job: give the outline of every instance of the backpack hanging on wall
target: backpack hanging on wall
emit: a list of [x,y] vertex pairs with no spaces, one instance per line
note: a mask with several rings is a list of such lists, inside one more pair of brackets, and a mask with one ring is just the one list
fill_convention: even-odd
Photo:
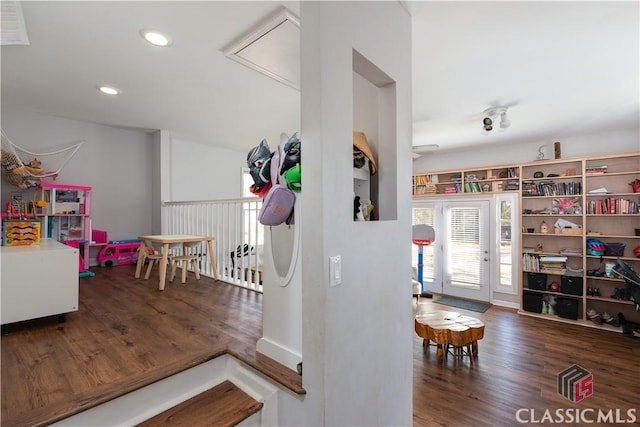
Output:
[[293,214],[295,199],[295,194],[287,187],[285,179],[280,173],[285,155],[279,144],[271,156],[270,169],[271,187],[263,200],[263,203],[258,216],[258,219],[261,224],[271,226],[285,223],[289,224],[293,223]]

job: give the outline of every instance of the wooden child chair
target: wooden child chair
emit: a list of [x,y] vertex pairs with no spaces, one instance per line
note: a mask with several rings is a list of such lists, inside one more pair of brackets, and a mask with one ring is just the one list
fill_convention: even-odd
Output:
[[183,244],[183,249],[182,254],[173,256],[171,260],[171,266],[170,283],[175,279],[177,267],[182,268],[181,283],[186,283],[187,272],[190,264],[198,281],[200,278],[200,274],[198,266],[198,253],[201,246],[201,242],[190,242]]
[[[143,242],[145,251],[144,256],[143,262],[148,261],[148,264],[144,279],[147,280],[149,279],[152,269],[154,265],[159,265],[162,259],[162,245],[155,245],[151,242],[147,242]],[[170,262],[171,264],[173,256],[170,252],[167,259],[169,264]]]

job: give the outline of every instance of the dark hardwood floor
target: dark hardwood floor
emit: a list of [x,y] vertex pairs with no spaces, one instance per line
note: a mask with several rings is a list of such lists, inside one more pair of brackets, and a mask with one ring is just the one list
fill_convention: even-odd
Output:
[[[479,343],[479,355],[472,366],[467,359],[455,360],[450,356],[441,362],[437,362],[435,348],[423,351],[421,338],[414,336],[414,426],[501,426],[532,425],[540,423],[548,408],[555,425],[588,425],[589,419],[596,419],[598,410],[607,412],[619,410],[618,420],[640,422],[640,340],[623,334],[518,315],[515,310],[492,306],[485,314],[457,309],[435,303],[427,299],[421,299],[419,306],[414,305],[414,311],[452,310],[481,319],[485,324],[485,336]],[[593,374],[593,394],[579,403],[574,403],[557,393],[557,374],[576,363]],[[586,411],[580,422],[570,422],[570,416],[576,417],[575,410]],[[560,422],[556,410],[564,416],[564,423]],[[515,414],[520,414],[520,420],[529,422],[521,424]],[[548,417],[543,425],[550,425]]]
[[[304,393],[301,378],[294,372],[255,352],[255,345],[262,333],[262,295],[207,278],[197,282],[190,275],[187,284],[169,283],[163,292],[157,291],[157,274],[148,281],[133,279],[134,267],[95,269],[96,277],[81,279],[79,311],[68,315],[66,323],[57,324],[54,317],[13,325],[13,331],[2,336],[1,361],[1,422],[3,427],[44,425],[143,386],[162,377],[176,373],[221,354],[230,353],[298,393]],[[421,338],[413,336],[414,426],[518,426],[517,412],[523,420],[533,422],[542,418],[545,410],[586,410],[601,411],[619,410],[619,419],[629,420],[632,413],[640,421],[640,341],[621,334],[521,316],[513,310],[493,306],[485,314],[456,310],[481,319],[486,325],[484,338],[479,342],[479,357],[472,366],[467,359],[455,360],[450,356],[442,362],[436,361],[434,348],[423,353]],[[576,404],[559,395],[556,388],[557,374],[574,363],[581,366],[593,374],[593,395]],[[453,310],[423,298],[415,311]]]
[[163,292],[157,290],[157,268],[148,281],[134,279],[134,267],[122,266],[110,268],[95,268],[96,277],[80,279],[80,311],[67,314],[67,322],[58,324],[55,317],[12,324],[12,331],[2,336],[1,361],[1,423],[3,427],[45,425],[139,388],[228,352],[296,393],[304,393],[299,374],[255,352],[256,341],[262,336],[262,294],[203,277],[199,282],[191,275],[185,285],[178,280],[168,284]]

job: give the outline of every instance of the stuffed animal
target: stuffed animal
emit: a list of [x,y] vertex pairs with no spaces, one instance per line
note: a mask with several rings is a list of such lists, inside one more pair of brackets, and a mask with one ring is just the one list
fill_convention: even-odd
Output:
[[[1,155],[0,166],[2,169],[3,174],[9,183],[23,189],[35,188],[39,186],[41,180],[40,176],[46,174],[41,167],[41,163],[37,158],[25,164],[22,165],[15,154],[5,150],[1,150]],[[56,175],[52,176],[55,180]]]

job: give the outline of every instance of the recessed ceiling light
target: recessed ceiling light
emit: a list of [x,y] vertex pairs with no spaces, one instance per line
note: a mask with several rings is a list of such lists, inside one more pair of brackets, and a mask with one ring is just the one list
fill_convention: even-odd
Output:
[[109,95],[118,95],[122,92],[118,89],[110,86],[106,86],[102,85],[103,86],[98,86],[98,90],[103,93]]
[[171,45],[171,39],[166,35],[156,30],[144,29],[140,31],[141,36],[148,42],[156,46],[165,47]]

